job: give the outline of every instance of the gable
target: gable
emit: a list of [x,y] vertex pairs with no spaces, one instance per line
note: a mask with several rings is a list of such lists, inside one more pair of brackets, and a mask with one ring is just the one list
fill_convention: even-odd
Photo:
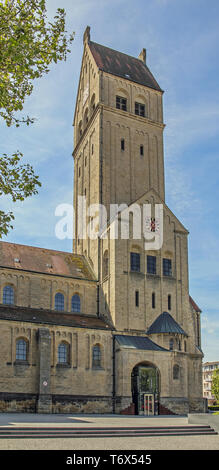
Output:
[[166,217],[169,219],[169,223],[173,223],[175,226],[175,231],[178,231],[186,234],[190,233],[188,231],[174,214],[160,197],[158,193],[153,189],[150,189],[137,200],[133,202],[130,206],[133,204],[137,204],[141,205],[146,204],[151,204],[153,208],[154,204],[161,204],[163,205],[163,209],[164,217]]
[[[82,60],[79,80],[76,101],[74,116],[73,125],[79,124],[80,119],[83,119],[83,111],[85,108],[88,101],[92,99],[93,93],[97,96],[97,92],[99,89],[99,80],[97,79],[98,69],[95,61],[87,44],[85,43]],[[79,117],[80,111],[81,115]]]

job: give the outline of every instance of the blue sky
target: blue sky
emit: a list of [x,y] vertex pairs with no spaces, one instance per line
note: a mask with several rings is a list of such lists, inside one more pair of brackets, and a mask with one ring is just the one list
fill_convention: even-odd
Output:
[[52,66],[49,74],[35,83],[34,92],[25,104],[25,113],[38,118],[31,127],[7,128],[1,121],[0,128],[0,151],[9,153],[18,149],[23,152],[26,160],[32,163],[43,185],[38,195],[14,206],[9,200],[1,198],[1,208],[14,210],[16,218],[13,231],[3,240],[67,251],[71,251],[71,240],[58,240],[55,236],[55,226],[57,219],[54,214],[56,206],[61,203],[73,203],[73,130],[72,123],[83,48],[83,32],[87,25],[91,25],[91,40],[137,57],[143,47],[147,48],[147,63],[164,92],[164,121],[166,125],[164,136],[166,191],[166,201],[168,205],[189,231],[189,263],[190,293],[202,310],[202,348],[205,354],[204,361],[219,360],[219,229],[218,211],[219,189],[218,181],[219,167],[219,6],[218,0],[134,0],[58,0],[47,0],[48,17],[52,17],[58,7],[65,8],[67,15],[66,20],[69,33],[75,31],[76,35],[67,62]]

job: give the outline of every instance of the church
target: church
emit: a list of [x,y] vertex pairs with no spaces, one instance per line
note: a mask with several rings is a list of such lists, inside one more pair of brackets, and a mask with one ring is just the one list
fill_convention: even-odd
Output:
[[[187,230],[165,203],[162,90],[146,64],[146,50],[142,49],[138,57],[133,57],[92,41],[89,25],[83,36],[84,47],[74,115],[74,198],[75,232],[72,253],[5,242],[0,243],[0,412],[134,414],[138,415],[181,414],[204,411],[204,400],[202,396],[202,357],[200,327],[201,310],[189,294]],[[104,207],[107,215],[102,231],[91,237],[81,234],[81,210],[78,202],[82,198],[85,202],[83,217],[91,229],[96,223],[95,207]],[[130,229],[129,236],[115,236],[115,224],[110,211],[111,207],[126,208],[126,223]],[[134,233],[135,211],[144,207],[150,207],[151,211],[142,225],[147,224],[147,237]],[[119,235],[124,211],[119,209],[117,220]],[[162,243],[156,245],[157,230],[162,226]],[[162,208],[162,217],[157,215],[157,207]]]

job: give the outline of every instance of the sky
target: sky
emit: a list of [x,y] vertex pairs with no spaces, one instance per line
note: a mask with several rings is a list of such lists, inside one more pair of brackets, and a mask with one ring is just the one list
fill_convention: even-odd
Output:
[[219,219],[218,215],[219,187],[219,56],[219,0],[110,0],[46,0],[48,18],[52,19],[58,7],[66,9],[66,28],[69,33],[76,32],[67,61],[51,66],[49,74],[35,82],[34,91],[25,104],[24,113],[36,118],[35,123],[29,127],[7,128],[4,122],[0,122],[0,151],[10,154],[19,149],[24,155],[24,159],[32,164],[42,183],[38,195],[15,204],[6,198],[1,198],[1,209],[15,211],[14,229],[2,240],[65,251],[72,251],[72,240],[59,240],[55,235],[56,220],[55,208],[62,203],[72,204],[73,198],[73,117],[83,49],[83,33],[88,24],[91,28],[91,40],[136,57],[145,46],[147,53],[147,64],[161,87],[165,91],[163,99],[165,128],[164,139],[166,203],[189,231],[189,272],[190,294],[202,310],[202,349],[204,353],[204,361],[219,361]]

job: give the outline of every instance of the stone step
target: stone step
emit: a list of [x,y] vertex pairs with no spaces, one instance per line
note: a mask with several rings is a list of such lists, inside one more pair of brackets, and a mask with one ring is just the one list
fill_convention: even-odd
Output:
[[177,426],[161,427],[157,427],[142,427],[110,428],[78,428],[58,427],[54,428],[44,427],[39,428],[27,427],[23,428],[19,427],[4,427],[0,428],[0,438],[54,438],[52,437],[61,438],[73,438],[104,437],[137,437],[176,436],[212,435],[219,434],[209,426]]

